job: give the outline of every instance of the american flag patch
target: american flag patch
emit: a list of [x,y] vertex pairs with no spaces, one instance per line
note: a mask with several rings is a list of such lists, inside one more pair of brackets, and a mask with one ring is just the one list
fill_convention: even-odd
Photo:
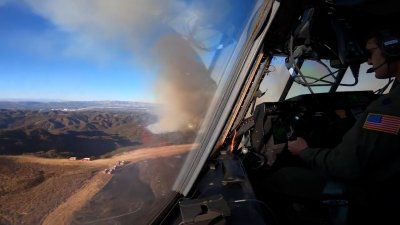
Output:
[[369,113],[365,122],[363,126],[364,129],[372,130],[382,132],[393,134],[398,134],[400,127],[400,118],[399,116],[395,116],[378,114]]

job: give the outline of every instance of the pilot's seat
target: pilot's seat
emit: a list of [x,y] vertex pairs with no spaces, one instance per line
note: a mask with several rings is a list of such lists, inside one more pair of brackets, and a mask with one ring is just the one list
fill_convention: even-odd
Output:
[[384,182],[369,184],[371,185],[362,185],[357,187],[349,186],[342,182],[328,181],[323,191],[323,198],[322,203],[328,207],[329,213],[330,224],[335,225],[346,225],[361,224],[365,225],[374,224],[400,224],[400,218],[399,214],[400,210],[400,176],[395,176],[395,177]]
[[348,225],[348,200],[346,196],[346,185],[341,182],[332,181],[328,181],[323,191],[323,198],[322,203],[328,207],[329,213],[329,221],[331,225]]

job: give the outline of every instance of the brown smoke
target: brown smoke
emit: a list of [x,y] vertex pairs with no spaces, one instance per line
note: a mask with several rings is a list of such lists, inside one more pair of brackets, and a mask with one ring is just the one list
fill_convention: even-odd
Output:
[[[176,34],[164,35],[167,30],[171,33],[175,30],[179,32],[177,28],[193,20],[206,19],[214,20],[222,18],[214,18],[221,13],[211,12],[203,5],[188,5],[185,1],[175,0],[133,0],[129,1],[123,0],[87,0],[83,1],[47,0],[24,0],[35,12],[46,18],[61,30],[72,34],[72,44],[68,49],[64,49],[65,54],[70,55],[87,57],[91,59],[97,57],[101,59],[112,57],[113,47],[118,47],[133,52],[133,59],[136,64],[154,67],[148,69],[160,68],[157,75],[157,80],[154,88],[156,100],[164,106],[162,110],[158,112],[159,122],[150,127],[153,132],[164,132],[190,129],[194,130],[198,127],[216,88],[215,84],[199,56],[193,49],[190,43]],[[168,21],[173,21],[175,27],[171,27]],[[154,44],[155,40],[159,41]],[[151,53],[155,54],[150,57]]]
[[211,79],[208,71],[196,53],[187,41],[176,35],[170,35],[162,37],[156,46],[155,50],[157,61],[161,66],[160,75],[156,85],[156,94],[158,101],[163,104],[163,108],[159,115],[160,119],[158,123],[154,124],[150,127],[153,132],[161,132],[192,129],[197,129],[201,122],[205,114],[211,99],[215,91],[216,87],[215,82]]

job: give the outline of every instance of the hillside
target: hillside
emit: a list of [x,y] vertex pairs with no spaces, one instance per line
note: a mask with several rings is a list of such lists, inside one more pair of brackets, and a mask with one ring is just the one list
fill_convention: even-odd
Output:
[[[101,168],[93,166],[83,165],[78,164],[74,165],[51,165],[27,162],[21,163],[16,159],[4,158],[0,157],[0,224],[39,224],[45,215],[64,201],[78,189],[80,188],[98,172]],[[59,190],[62,186],[62,191]]]
[[[52,104],[45,107],[38,103],[27,104],[22,102],[18,107],[11,107],[0,109],[0,224],[78,224],[97,220],[95,215],[100,211],[109,223],[108,217],[123,214],[128,210],[131,215],[122,219],[123,224],[127,221],[147,221],[150,211],[155,209],[166,196],[171,188],[183,162],[185,154],[190,150],[196,134],[195,130],[155,134],[146,129],[158,119],[147,107],[95,108],[100,106],[83,103],[76,103],[67,106],[58,105],[64,109],[48,109],[56,105]],[[103,172],[122,160],[127,164],[112,175]],[[68,160],[69,156],[98,158],[95,160],[87,161],[79,160]],[[116,199],[110,204],[109,199]]]
[[124,147],[155,146],[186,143],[194,139],[194,133],[174,133],[154,134],[148,131],[146,127],[151,124],[157,121],[156,117],[145,110],[135,110],[129,111],[115,110],[93,111],[68,111],[52,110],[48,111],[38,110],[14,109],[0,109],[0,154],[14,154],[35,153],[45,157],[75,156],[82,157],[93,156],[98,157]]
[[[0,224],[8,225],[15,224],[83,224],[89,221],[110,217],[138,208],[142,209],[122,220],[134,218],[130,221],[148,220],[149,213],[170,190],[183,162],[184,157],[194,145],[177,145],[163,147],[137,149],[105,159],[101,159],[87,162],[78,160],[74,161],[66,159],[48,159],[31,156],[0,156]],[[103,173],[105,168],[109,168],[120,160],[124,160],[127,164],[120,168],[112,175]],[[110,224],[112,220],[107,219],[106,224]]]
[[8,101],[0,100],[0,109],[8,109],[31,110],[52,111],[56,110],[61,111],[84,111],[93,110],[91,111],[99,110],[103,111],[107,110],[112,111],[134,111],[136,110],[151,111],[157,108],[158,105],[151,103],[138,102],[120,101],[12,101]]

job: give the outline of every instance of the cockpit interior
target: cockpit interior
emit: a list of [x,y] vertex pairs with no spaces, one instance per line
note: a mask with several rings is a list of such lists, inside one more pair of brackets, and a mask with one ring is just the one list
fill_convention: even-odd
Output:
[[[240,84],[231,89],[234,103],[230,107],[212,151],[187,194],[178,200],[158,223],[165,224],[283,224],[276,220],[276,214],[263,198],[262,178],[284,166],[304,166],[300,160],[289,153],[287,149],[287,142],[302,136],[314,148],[332,148],[339,144],[343,136],[353,125],[370,103],[399,84],[393,79],[388,79],[373,87],[366,84],[371,85],[372,79],[365,80],[374,71],[366,65],[367,57],[365,50],[366,41],[372,30],[383,29],[398,20],[399,9],[397,1],[354,0],[350,1],[306,0],[281,0],[279,1],[266,1],[257,13],[258,21],[252,21],[254,45],[245,52],[248,60],[244,62],[245,74],[237,79]],[[315,209],[312,213],[299,211],[292,215],[296,224],[360,224],[359,221],[349,221],[348,200],[341,185],[334,184],[326,190],[325,197],[313,205]],[[309,64],[317,65],[321,69],[311,73],[306,69]],[[279,94],[272,96],[278,85],[281,87]],[[278,75],[282,81],[276,82]]]
[[[400,112],[394,109],[390,113],[368,114],[370,107],[383,97],[400,94],[400,74],[389,74],[395,66],[400,72],[400,0],[136,0],[124,1],[0,0],[0,225],[27,224],[80,224],[231,225],[310,225],[399,224],[400,180],[399,150]],[[302,188],[312,183],[294,175],[280,178],[289,185],[275,186],[269,182],[277,173],[289,168],[299,173],[315,169],[316,162],[333,162],[325,153],[342,145],[345,140],[358,150],[350,152],[352,163],[376,166],[369,171],[379,183],[364,179],[362,185],[349,187],[350,179],[325,179],[312,199],[301,196],[284,195],[288,190],[308,195],[314,193]],[[365,120],[371,133],[385,132],[393,136],[382,141],[379,151],[365,140],[383,140],[378,138],[348,138],[354,127]],[[374,189],[376,195],[352,195],[358,188]],[[302,149],[292,150],[290,144],[303,139]],[[345,165],[338,170],[350,174],[347,160],[337,160]],[[395,106],[400,98],[381,103]],[[386,216],[369,218],[387,209]],[[362,148],[374,153],[364,157]],[[376,37],[373,47],[369,46],[371,37]],[[377,77],[382,68],[386,71],[383,77]],[[308,152],[308,161],[299,152]],[[377,64],[372,58],[384,60]],[[283,192],[275,195],[272,189]]]

